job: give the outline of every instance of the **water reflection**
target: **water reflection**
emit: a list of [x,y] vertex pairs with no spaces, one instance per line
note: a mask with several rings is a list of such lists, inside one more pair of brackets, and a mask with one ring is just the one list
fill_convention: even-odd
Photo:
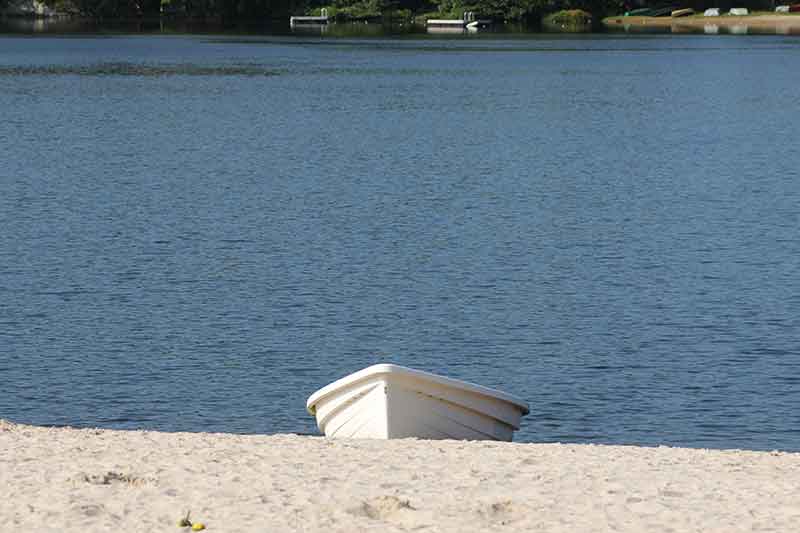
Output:
[[[297,35],[343,37],[383,37],[395,35],[425,34],[425,27],[403,21],[390,21],[386,23],[363,23],[303,24],[292,26],[287,22],[222,24],[212,21],[193,21],[165,17],[160,19],[96,23],[92,21],[72,19],[26,19],[22,18],[0,19],[0,33],[43,34],[124,34],[134,33],[161,34],[225,34],[248,35]],[[506,31],[517,32],[522,30],[519,26],[509,26]]]
[[443,26],[427,26],[427,32],[431,34],[445,34],[443,35],[451,34],[464,34],[467,32],[466,27],[462,26],[451,27]]
[[394,35],[424,34],[425,30],[423,26],[397,21],[384,24],[360,22],[346,23],[334,23],[323,25],[315,25],[311,24],[297,25],[291,28],[291,33],[297,35],[323,35],[331,37],[365,38],[374,37],[382,37]]
[[779,23],[767,24],[763,23],[753,24],[735,24],[729,25],[713,23],[698,24],[674,23],[668,26],[654,26],[626,24],[606,28],[610,32],[622,32],[634,34],[695,34],[718,35],[724,34],[733,35],[800,35],[800,25],[789,23]]
[[0,33],[43,33],[51,31],[64,32],[72,32],[86,23],[80,21],[61,18],[41,18],[31,19],[18,17],[4,18],[0,17]]
[[296,25],[292,25],[291,28],[292,33],[302,35],[322,35],[327,34],[330,27],[330,24],[312,24],[308,23],[306,24]]
[[[449,36],[490,35],[494,36],[539,33],[574,33],[574,31],[547,26],[540,27],[515,24],[501,24],[473,31],[464,28],[430,27],[397,20],[382,24],[361,22],[356,23],[306,24],[290,27],[289,22],[221,24],[210,20],[206,22],[171,18],[117,22],[98,22],[65,18],[35,19],[11,18],[0,20],[0,33],[45,34],[92,34],[96,35],[121,33],[192,34],[289,35],[339,37],[381,37],[414,35]],[[754,34],[777,35],[800,35],[800,24],[791,20],[773,23],[743,24],[698,23],[676,22],[665,26],[653,25],[624,24],[621,17],[614,26],[596,28],[586,27],[586,31],[598,33],[667,34],[706,34],[711,35],[726,34],[737,35]]]
[[16,18],[0,18],[0,33],[12,34],[16,33],[27,34],[35,33],[52,34],[128,34],[133,33],[192,34],[226,33],[241,34],[266,33],[288,33],[288,23],[276,25],[259,23],[222,24],[214,21],[185,20],[165,17],[166,18],[99,22],[90,20],[73,18],[44,18],[38,19]]

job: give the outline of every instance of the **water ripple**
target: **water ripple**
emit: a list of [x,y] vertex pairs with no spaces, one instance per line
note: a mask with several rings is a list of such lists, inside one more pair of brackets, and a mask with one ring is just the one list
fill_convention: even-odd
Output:
[[69,75],[82,76],[125,76],[148,77],[184,76],[243,76],[247,77],[274,76],[281,74],[282,70],[255,65],[210,65],[188,64],[147,64],[128,62],[108,62],[85,65],[16,65],[6,66],[0,65],[0,76],[65,76]]

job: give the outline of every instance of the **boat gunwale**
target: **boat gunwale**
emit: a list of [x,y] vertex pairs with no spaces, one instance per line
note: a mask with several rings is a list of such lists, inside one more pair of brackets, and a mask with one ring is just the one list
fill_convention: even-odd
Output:
[[394,375],[405,376],[430,381],[445,386],[484,396],[511,404],[518,408],[522,411],[522,416],[527,415],[530,411],[529,405],[525,400],[501,391],[473,383],[439,375],[390,363],[381,363],[366,368],[343,377],[319,389],[310,396],[307,401],[307,411],[312,415],[316,415],[316,404],[335,393],[342,388],[352,386],[360,381],[384,375]]

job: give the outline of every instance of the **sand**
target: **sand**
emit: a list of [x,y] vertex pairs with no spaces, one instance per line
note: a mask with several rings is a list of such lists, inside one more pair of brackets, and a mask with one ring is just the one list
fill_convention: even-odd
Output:
[[705,17],[701,15],[675,18],[669,17],[613,16],[602,20],[603,24],[609,27],[652,28],[669,28],[674,32],[680,32],[684,30],[692,30],[703,31],[707,26],[721,28],[737,28],[747,27],[749,31],[754,32],[785,34],[792,34],[800,32],[800,15],[788,14],[757,14],[744,16],[731,16]]
[[33,427],[0,421],[0,531],[189,531],[175,525],[187,510],[211,532],[355,531],[539,531],[562,532],[598,531],[679,532],[797,531],[800,526],[800,453],[787,453],[584,445],[402,440],[330,440],[320,437],[288,435],[259,436]]

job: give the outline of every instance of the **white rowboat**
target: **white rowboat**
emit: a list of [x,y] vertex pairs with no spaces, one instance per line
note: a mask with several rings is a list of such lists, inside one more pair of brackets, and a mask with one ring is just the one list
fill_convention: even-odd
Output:
[[383,439],[400,438],[482,440],[512,441],[513,431],[520,428],[520,419],[530,411],[525,401],[505,393],[478,385],[392,364],[377,364],[335,381],[312,394],[307,401],[307,411],[316,417],[318,427],[327,437],[373,438]]

